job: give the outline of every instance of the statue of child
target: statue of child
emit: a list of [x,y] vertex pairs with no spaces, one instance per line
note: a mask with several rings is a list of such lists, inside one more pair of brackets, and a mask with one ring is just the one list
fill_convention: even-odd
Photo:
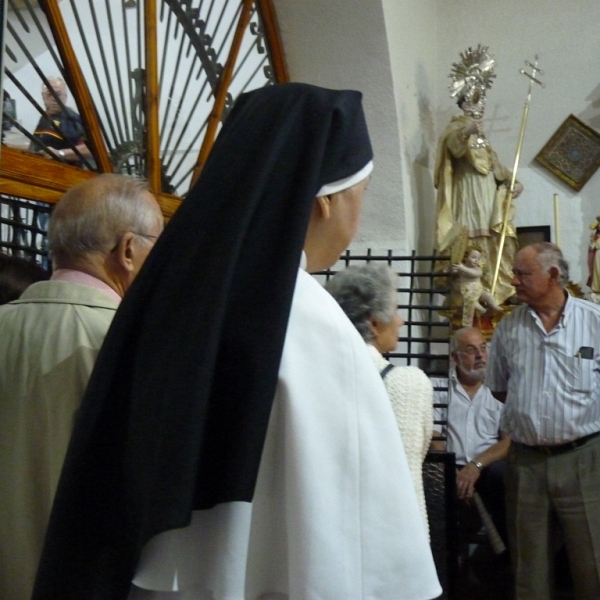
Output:
[[[483,315],[487,310],[498,311],[502,311],[489,291],[484,288],[481,279],[483,272],[480,262],[481,260],[481,251],[476,247],[469,247],[466,251],[462,262],[456,263],[451,267],[452,273],[458,276],[458,283],[460,294],[462,297],[462,326],[472,326],[475,312]],[[482,305],[480,301],[484,302],[486,306]]]

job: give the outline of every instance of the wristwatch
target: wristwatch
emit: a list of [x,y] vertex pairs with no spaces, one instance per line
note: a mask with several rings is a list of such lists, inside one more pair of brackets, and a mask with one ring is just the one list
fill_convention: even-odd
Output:
[[481,471],[483,470],[484,466],[482,463],[476,460],[471,460],[470,462],[473,464]]

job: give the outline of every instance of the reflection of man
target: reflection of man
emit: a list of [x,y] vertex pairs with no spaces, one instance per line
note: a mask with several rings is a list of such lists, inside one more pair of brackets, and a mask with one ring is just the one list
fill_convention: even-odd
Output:
[[[435,421],[447,420],[447,450],[455,453],[457,468],[457,491],[461,499],[471,499],[475,490],[479,493],[502,538],[506,541],[506,526],[503,478],[506,465],[505,459],[511,441],[500,429],[500,420],[504,406],[492,396],[490,389],[483,384],[487,360],[487,347],[484,337],[478,329],[468,327],[456,331],[451,343],[451,353],[456,365],[448,381],[448,392],[435,391],[434,404],[448,404],[447,416],[444,409],[436,408]],[[443,442],[434,439],[431,446],[433,450],[444,450]],[[445,380],[433,380],[434,387],[444,387]],[[441,426],[435,424],[434,428],[441,432]]]
[[102,175],[73,187],[58,203],[50,220],[49,245],[55,269],[51,280],[32,284],[18,300],[0,307],[0,508],[0,599],[5,600],[29,600],[46,527],[74,418],[100,347],[119,303],[162,230],[163,220],[158,205],[141,181],[126,176]]
[[600,599],[600,306],[570,296],[564,288],[568,278],[568,266],[559,247],[549,243],[538,243],[524,248],[517,253],[514,263],[514,283],[518,299],[525,303],[499,322],[492,340],[487,383],[497,396],[507,400],[501,425],[513,441],[508,460],[506,483],[509,538],[516,575],[516,600],[553,597],[551,586],[553,553],[557,546],[558,528],[562,529],[573,578],[575,598],[587,600]]
[[[42,97],[47,115],[41,117],[34,132],[35,138],[40,140],[56,156],[67,162],[77,166],[81,166],[81,159],[72,147],[74,145],[84,158],[91,158],[91,153],[86,144],[85,132],[81,118],[74,110],[66,106],[67,96],[67,86],[62,78],[49,78],[48,82],[56,95],[60,99],[61,105],[49,89],[44,85],[42,89]],[[30,151],[46,152],[45,148],[32,142],[30,146]]]

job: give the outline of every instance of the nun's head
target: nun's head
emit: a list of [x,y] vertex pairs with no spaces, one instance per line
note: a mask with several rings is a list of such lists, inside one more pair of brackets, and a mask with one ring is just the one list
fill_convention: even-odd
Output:
[[324,195],[319,195],[314,202],[308,227],[304,248],[307,259],[307,269],[310,273],[329,268],[335,264],[344,250],[348,247],[358,228],[363,195],[370,178],[369,174],[360,181],[342,190]]

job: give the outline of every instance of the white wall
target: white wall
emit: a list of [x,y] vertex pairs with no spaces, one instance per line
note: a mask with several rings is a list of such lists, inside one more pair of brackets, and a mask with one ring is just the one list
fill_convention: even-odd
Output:
[[407,249],[407,222],[412,222],[403,201],[408,184],[405,180],[409,171],[403,167],[404,162],[398,133],[399,127],[394,90],[383,7],[380,0],[302,0],[274,0],[291,79],[335,89],[357,89],[363,92],[366,115],[375,153],[375,172],[366,194],[361,225],[353,246],[356,250],[362,247]]
[[406,237],[396,249],[408,252],[415,250],[420,254],[429,254],[433,248],[426,242],[428,233],[434,225],[434,216],[428,204],[419,200],[424,197],[429,197],[434,193],[430,173],[435,156],[434,104],[433,99],[436,87],[436,53],[437,43],[435,38],[436,0],[383,0],[395,98],[395,111],[398,116],[399,128],[398,136],[401,152],[401,163],[395,166],[402,172],[403,190],[401,200],[403,204],[403,214],[406,220]]

